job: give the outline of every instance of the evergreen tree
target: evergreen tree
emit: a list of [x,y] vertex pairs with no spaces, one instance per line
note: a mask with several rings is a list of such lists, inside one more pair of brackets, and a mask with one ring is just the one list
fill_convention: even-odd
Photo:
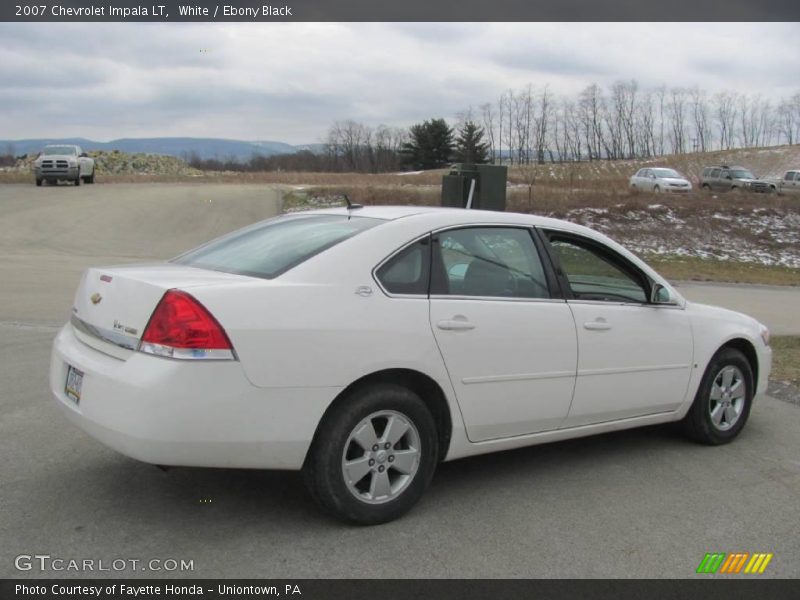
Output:
[[410,127],[410,141],[402,146],[406,165],[416,169],[427,169],[440,168],[450,164],[453,153],[453,131],[447,124],[444,119],[432,119]]
[[488,162],[488,144],[483,142],[484,130],[472,121],[466,121],[460,129],[456,143],[455,162],[466,163],[483,164]]

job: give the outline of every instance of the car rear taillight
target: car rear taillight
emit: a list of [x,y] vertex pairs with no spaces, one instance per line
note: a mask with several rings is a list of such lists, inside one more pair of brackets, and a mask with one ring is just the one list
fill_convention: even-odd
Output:
[[180,359],[205,359],[228,360],[236,359],[233,348],[227,335],[222,327],[206,308],[188,293],[177,290],[169,290],[164,295],[151,316],[143,334],[139,346],[139,351],[159,356]]

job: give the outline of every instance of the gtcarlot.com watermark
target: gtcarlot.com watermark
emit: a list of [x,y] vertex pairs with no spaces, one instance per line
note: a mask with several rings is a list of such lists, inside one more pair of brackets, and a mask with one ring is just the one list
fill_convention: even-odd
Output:
[[14,566],[19,571],[29,571],[33,570],[59,572],[116,572],[135,571],[166,572],[189,572],[194,571],[194,560],[163,558],[140,559],[132,558],[120,558],[110,559],[61,557],[44,554],[20,554],[14,558]]

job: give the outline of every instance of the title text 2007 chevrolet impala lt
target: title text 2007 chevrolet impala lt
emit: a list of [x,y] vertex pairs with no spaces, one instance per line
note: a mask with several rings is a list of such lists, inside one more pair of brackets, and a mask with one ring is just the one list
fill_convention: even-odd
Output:
[[71,319],[54,341],[50,372],[51,392],[67,416],[92,436],[123,454],[153,464],[302,470],[310,492],[323,508],[342,519],[367,524],[389,521],[410,509],[424,492],[439,461],[634,427],[680,420],[690,437],[707,444],[722,444],[735,438],[746,423],[755,394],[764,392],[771,364],[768,329],[752,318],[723,309],[687,302],[660,276],[630,252],[596,231],[563,221],[510,213],[419,207],[353,207],[285,215],[241,229],[165,263],[88,269],[77,290]]

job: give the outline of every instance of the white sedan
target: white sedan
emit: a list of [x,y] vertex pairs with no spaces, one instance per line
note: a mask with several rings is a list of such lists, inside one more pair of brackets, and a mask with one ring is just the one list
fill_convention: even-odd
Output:
[[656,193],[687,193],[692,191],[692,185],[688,179],[673,169],[667,168],[642,168],[630,178],[629,183],[631,191],[635,192],[642,191]]
[[735,439],[746,423],[755,394],[765,391],[771,364],[768,329],[749,316],[686,301],[660,276],[630,252],[596,231],[563,221],[513,213],[422,207],[353,207],[285,215],[239,230],[165,263],[88,269],[79,285],[70,319],[54,341],[50,370],[51,393],[69,419],[101,442],[132,458],[160,465],[302,470],[312,495],[324,509],[343,519],[367,525],[388,521],[409,510],[423,494],[439,461],[629,428],[678,421],[694,440],[718,445]]

